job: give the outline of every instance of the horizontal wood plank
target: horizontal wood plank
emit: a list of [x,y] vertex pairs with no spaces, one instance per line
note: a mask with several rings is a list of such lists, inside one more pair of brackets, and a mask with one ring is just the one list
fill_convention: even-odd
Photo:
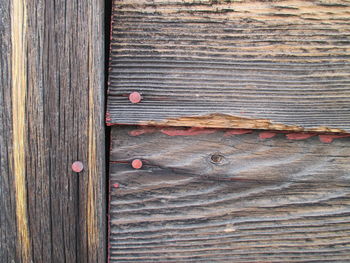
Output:
[[[220,130],[213,132],[202,130],[202,134],[191,135],[183,130],[147,128],[112,127],[112,137],[110,186],[110,262],[316,262],[348,262],[350,258],[350,138],[335,139],[331,144],[322,143],[316,136],[308,138],[302,136],[279,134],[269,139],[257,132],[229,131]],[[135,159],[142,159],[143,165],[141,169],[133,169],[130,164]]]
[[[299,130],[311,129],[321,131],[350,132],[350,3],[346,0],[316,0],[306,1],[302,0],[268,1],[257,0],[239,1],[178,1],[114,0],[113,12],[107,123],[112,124],[156,124],[161,125],[218,127]],[[128,99],[128,95],[135,91],[142,95],[142,101],[137,104],[131,104]],[[255,120],[266,120],[263,124]],[[184,122],[183,117],[191,117]]]

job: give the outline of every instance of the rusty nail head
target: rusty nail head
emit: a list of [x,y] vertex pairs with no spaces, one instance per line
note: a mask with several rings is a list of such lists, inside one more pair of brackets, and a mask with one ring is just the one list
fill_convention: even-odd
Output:
[[73,171],[78,173],[82,171],[83,171],[84,167],[83,163],[79,161],[75,161],[72,165],[72,169]]
[[138,103],[140,102],[142,98],[140,93],[138,92],[133,92],[129,95],[129,99],[131,103]]
[[140,169],[141,168],[143,164],[141,160],[140,159],[136,159],[132,161],[132,167],[135,169]]

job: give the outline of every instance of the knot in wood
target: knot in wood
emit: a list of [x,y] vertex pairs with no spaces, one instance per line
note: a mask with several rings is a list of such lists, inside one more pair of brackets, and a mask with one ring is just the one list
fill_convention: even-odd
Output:
[[210,159],[211,159],[211,162],[215,164],[218,164],[222,163],[223,159],[224,161],[224,156],[220,154],[213,154]]

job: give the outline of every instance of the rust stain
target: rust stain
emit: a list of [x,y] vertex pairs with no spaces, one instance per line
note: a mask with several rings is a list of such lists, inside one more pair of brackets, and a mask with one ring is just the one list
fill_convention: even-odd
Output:
[[191,116],[167,119],[163,121],[145,121],[138,123],[142,125],[167,126],[181,126],[194,127],[217,128],[224,128],[247,129],[254,129],[269,130],[282,131],[305,132],[317,132],[340,133],[346,133],[346,131],[342,129],[336,128],[330,128],[321,126],[314,128],[304,128],[300,126],[292,125],[287,125],[280,123],[275,123],[267,119],[256,119],[248,118],[216,113],[202,116]]
[[286,134],[287,139],[294,140],[302,140],[307,139],[316,135],[315,133],[288,133],[290,134]]
[[106,123],[110,122],[111,120],[110,113],[107,112],[105,115],[105,119]]
[[25,107],[26,101],[27,78],[26,71],[27,71],[26,66],[27,61],[26,42],[27,18],[26,1],[22,0],[12,0],[11,19],[12,63],[12,114],[13,136],[13,172],[15,188],[16,218],[18,237],[18,250],[21,256],[22,262],[31,262],[30,244],[27,211],[26,166],[25,156],[26,152],[25,146],[26,144],[25,125],[25,119],[26,111]]
[[233,130],[226,131],[224,135],[225,137],[233,135],[237,135],[248,134],[253,132],[253,130],[249,129],[231,129]]
[[132,136],[138,136],[143,134],[147,134],[154,133],[160,130],[158,129],[160,128],[154,127],[145,126],[143,127],[139,127],[139,128],[128,132],[129,135]]
[[[251,129],[222,129],[194,127],[175,127],[153,126],[139,126],[138,128],[127,132],[131,136],[140,136],[140,135],[156,133],[160,132],[169,136],[192,136],[204,134],[211,134],[220,131],[224,132],[223,136],[228,137],[234,135],[252,134],[255,131]],[[305,140],[315,136],[319,136],[320,141],[326,143],[331,143],[335,139],[350,137],[350,134],[344,133],[339,133],[335,134],[315,132],[296,132],[290,133],[289,131],[273,130],[269,130],[261,131],[257,130],[260,139],[267,139],[275,137],[278,134],[285,134],[286,138],[290,140]],[[128,161],[115,161],[111,161],[111,163],[128,163]]]
[[169,136],[192,136],[204,134],[211,134],[216,132],[218,130],[214,129],[209,129],[203,128],[193,127],[188,129],[170,128],[164,128],[160,130],[163,134],[165,134]]
[[350,137],[350,134],[337,135],[333,135],[330,134],[326,135],[319,135],[319,138],[321,142],[326,143],[332,143],[334,139],[336,139]]
[[275,132],[270,132],[266,131],[268,132],[263,132],[259,133],[259,138],[262,139],[268,139],[273,137],[277,135],[277,133]]

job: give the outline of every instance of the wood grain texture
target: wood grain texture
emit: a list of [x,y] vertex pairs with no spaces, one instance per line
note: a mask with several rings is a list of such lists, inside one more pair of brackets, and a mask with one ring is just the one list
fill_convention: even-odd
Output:
[[[350,18],[350,3],[346,0],[284,0],[268,1],[258,0],[236,1],[195,1],[159,0],[155,1],[139,0],[114,0],[113,12],[109,86],[108,111],[107,121],[111,124],[152,124],[184,126],[181,117],[206,116],[210,114],[226,114],[230,117],[236,118],[263,119],[278,125],[285,125],[302,129],[316,129],[327,132],[327,127],[336,132],[343,131],[350,132]],[[128,100],[128,94],[135,91],[142,93],[143,100],[138,104],[131,104]],[[223,127],[218,123],[209,120],[205,123],[200,123],[193,117],[189,126]],[[251,128],[244,122],[225,122],[226,127],[240,127]]]
[[[56,1],[40,0],[27,1],[21,0],[6,0],[0,2],[0,101],[0,161],[1,166],[0,187],[0,261],[12,263],[49,262],[105,262],[106,258],[105,163],[104,109],[104,0],[74,1],[60,0]],[[84,170],[79,174],[72,172],[71,165],[76,159],[84,163]]]
[[17,242],[18,236],[16,221],[16,209],[15,186],[14,177],[12,172],[13,168],[13,150],[12,143],[13,139],[11,130],[12,124],[11,88],[12,84],[11,77],[12,65],[11,60],[11,24],[10,3],[8,0],[0,1],[0,89],[0,211],[0,259],[4,262],[19,262],[19,256],[21,252],[18,248]]
[[25,149],[25,107],[27,79],[27,59],[26,55],[27,37],[27,16],[26,3],[22,0],[14,0],[12,3],[11,22],[12,64],[12,109],[13,139],[12,143],[13,147],[13,171],[15,188],[16,212],[16,218],[18,235],[17,244],[23,262],[32,262],[32,258],[30,254],[30,245],[28,223],[27,204],[26,172]]
[[[111,190],[110,195],[111,201],[110,206],[111,226],[110,245],[111,262],[316,262],[348,262],[350,258],[350,146],[350,138],[337,139],[330,144],[321,143],[315,136],[301,141],[300,136],[280,134],[270,139],[261,140],[257,131],[250,134],[233,135],[238,133],[219,130],[214,133],[201,134],[194,136],[169,136],[161,132],[148,129],[143,135],[128,127],[112,127],[111,169],[110,180]],[[139,170],[132,169],[130,163],[135,158],[143,160],[143,167]]]

